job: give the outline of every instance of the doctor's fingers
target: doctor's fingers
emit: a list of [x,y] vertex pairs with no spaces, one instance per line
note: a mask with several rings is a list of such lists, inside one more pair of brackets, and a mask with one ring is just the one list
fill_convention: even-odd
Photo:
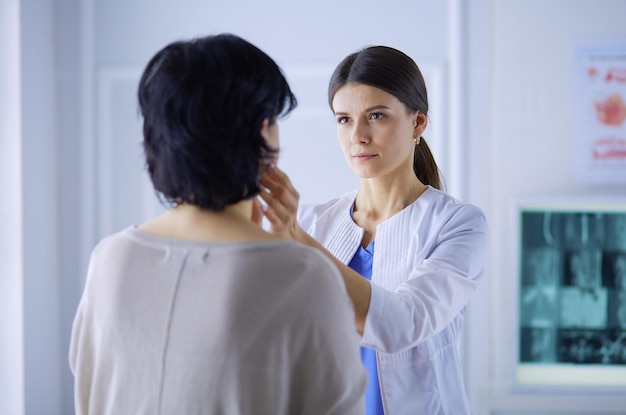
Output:
[[260,200],[259,197],[254,197],[253,200],[253,204],[251,220],[256,224],[260,226],[262,226],[262,221],[264,214],[264,209]]
[[266,203],[265,211],[265,215],[272,223],[279,222],[286,225],[291,221],[295,220],[297,209],[294,210],[292,203],[285,204],[283,197],[279,196],[269,188],[262,185],[259,197]]
[[271,234],[287,239],[292,239],[291,231],[293,227],[296,216],[280,202],[281,201],[265,188],[262,188],[259,197],[265,202],[266,206],[263,211],[271,226],[270,231]]
[[290,182],[286,177],[275,176],[269,173],[267,173],[261,177],[260,183],[266,192],[269,191],[273,197],[278,199],[286,208],[296,213],[298,208],[300,195]]
[[299,194],[293,185],[287,174],[279,168],[275,166],[268,171],[266,175],[270,180],[281,185],[285,187],[286,190],[293,194],[299,199]]

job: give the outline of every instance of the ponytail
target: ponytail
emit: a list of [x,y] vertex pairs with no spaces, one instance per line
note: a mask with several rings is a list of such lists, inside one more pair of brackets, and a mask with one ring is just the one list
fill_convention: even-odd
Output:
[[421,137],[418,145],[416,146],[414,155],[413,168],[417,177],[423,184],[431,186],[439,190],[443,190],[440,176],[440,172],[435,160],[425,139]]

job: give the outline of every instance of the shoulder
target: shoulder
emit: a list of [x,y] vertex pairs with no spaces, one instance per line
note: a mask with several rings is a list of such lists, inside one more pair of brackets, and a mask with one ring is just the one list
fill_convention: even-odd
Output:
[[284,241],[279,244],[269,244],[264,248],[259,248],[255,250],[253,255],[246,255],[249,266],[260,270],[256,272],[264,277],[256,280],[266,288],[271,286],[284,293],[289,293],[281,299],[283,307],[291,313],[302,313],[306,316],[316,316],[313,320],[307,319],[308,323],[316,325],[321,321],[337,320],[337,313],[351,313],[352,305],[348,296],[345,284],[337,267],[320,250],[295,242]]
[[423,197],[421,210],[419,204],[413,208],[421,211],[426,219],[438,223],[443,227],[454,227],[461,226],[467,228],[471,228],[477,231],[487,231],[487,219],[482,209],[474,205],[462,202],[450,195],[442,191],[430,187]]
[[128,246],[132,241],[131,235],[135,232],[135,227],[130,227],[104,237],[96,244],[92,251],[92,257],[96,257],[114,255],[122,252],[126,250]]
[[93,248],[90,255],[87,276],[87,280],[92,280],[94,284],[98,281],[104,284],[109,284],[116,281],[121,283],[128,269],[143,270],[161,266],[163,270],[165,264],[175,263],[178,259],[179,255],[172,255],[179,246],[167,240],[141,231],[134,225],[104,237]]
[[[343,287],[343,281],[337,267],[321,252],[317,249],[295,242],[290,242],[284,241],[273,247],[269,244],[263,255],[265,260],[278,268],[285,269],[291,269],[299,275],[299,280],[305,285],[321,288],[322,290],[330,288],[334,290]],[[289,279],[294,279],[294,273],[287,273]]]
[[[287,264],[291,262],[297,262],[299,271],[297,276],[292,273],[288,274],[289,279],[299,286],[295,291],[304,293],[304,298],[299,299],[299,306],[308,311],[310,315],[315,315],[318,323],[324,321],[334,321],[334,324],[344,324],[338,322],[338,313],[353,313],[352,304],[343,279],[339,270],[332,261],[323,254],[320,250],[297,243],[291,243],[291,249],[283,253],[283,262]],[[348,326],[353,327],[353,316],[348,321]],[[286,258],[286,254],[291,256]]]

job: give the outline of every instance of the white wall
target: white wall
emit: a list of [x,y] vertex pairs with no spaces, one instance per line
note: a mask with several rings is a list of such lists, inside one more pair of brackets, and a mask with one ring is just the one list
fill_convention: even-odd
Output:
[[[64,161],[66,154],[59,154],[67,147],[58,145],[57,124],[57,84],[55,62],[63,57],[54,43],[60,31],[55,23],[56,2],[44,0],[12,1],[3,0],[0,9],[0,112],[2,116],[0,150],[0,182],[4,198],[0,211],[3,221],[0,234],[0,389],[0,414],[46,414],[59,415],[71,413],[71,403],[63,405],[63,399],[72,401],[71,384],[67,375],[67,339],[63,330],[69,324],[62,312],[68,292],[77,292],[78,279],[71,287],[65,286],[60,275],[61,247],[65,240],[60,239],[59,200],[63,186],[59,186],[59,176],[79,175],[77,171],[59,170],[59,160]],[[76,304],[73,300],[70,304],[73,313]],[[76,110],[71,116],[77,120]]]
[[58,215],[58,161],[56,128],[55,57],[54,41],[55,37],[54,10],[55,3],[51,0],[22,0],[20,6],[21,134],[22,189],[23,285],[24,350],[25,414],[61,414],[61,370],[66,360],[61,345],[60,292],[62,286],[59,274]]
[[81,238],[85,214],[87,207],[81,197],[82,162],[83,138],[81,127],[87,121],[81,109],[81,12],[82,0],[55,0],[54,14],[53,18],[56,26],[54,41],[55,58],[55,111],[57,143],[58,183],[56,192],[58,211],[57,222],[59,285],[59,312],[60,371],[58,380],[61,390],[61,414],[71,414],[73,405],[73,385],[67,357],[72,322],[82,287],[86,258],[82,258]]
[[587,198],[597,195],[620,196],[626,198],[626,187],[583,188],[574,181],[575,120],[573,115],[575,106],[574,54],[577,43],[581,38],[618,36],[626,40],[626,2],[618,0],[552,0],[501,0],[490,2],[490,34],[489,97],[488,121],[481,132],[473,130],[476,137],[481,133],[489,138],[480,141],[483,154],[474,154],[475,164],[484,159],[480,182],[474,182],[475,193],[487,202],[492,244],[490,254],[488,291],[490,332],[488,345],[489,359],[485,368],[490,375],[481,381],[484,394],[481,399],[483,407],[500,414],[571,414],[626,413],[626,390],[553,389],[548,391],[516,390],[513,385],[516,342],[516,322],[512,317],[518,315],[513,307],[516,303],[515,232],[511,218],[511,206],[516,199],[529,195],[554,197],[567,194]]
[[0,203],[0,216],[2,223],[0,230],[0,339],[0,414],[24,414],[24,377],[23,372],[24,360],[23,319],[22,238],[21,140],[21,127],[19,39],[20,28],[19,0],[1,0],[0,5],[0,115],[0,185],[5,203]]
[[[488,167],[493,156],[490,150],[489,124],[491,119],[490,104],[491,69],[492,13],[492,0],[472,0],[471,7],[466,7],[466,37],[465,52],[467,68],[465,82],[465,101],[460,105],[466,115],[466,133],[463,137],[466,141],[466,192],[468,201],[481,207],[491,223],[492,211],[492,190],[488,184],[493,174]],[[490,369],[493,354],[492,343],[490,339],[491,327],[498,313],[494,314],[490,298],[490,286],[493,279],[493,273],[488,265],[484,282],[480,285],[471,302],[465,323],[466,343],[464,348],[466,383],[467,392],[477,414],[482,415],[489,415],[489,403],[484,394],[492,378]],[[492,236],[490,242],[491,246],[499,244]]]
[[[302,203],[324,200],[357,187],[357,180],[346,165],[336,143],[334,122],[326,101],[327,82],[335,65],[347,54],[369,44],[389,44],[403,49],[423,65],[425,76],[433,78],[432,134],[427,136],[441,159],[443,171],[448,172],[444,151],[449,142],[445,113],[448,108],[446,82],[453,61],[448,44],[449,7],[457,1],[441,2],[418,1],[409,3],[397,0],[382,6],[374,2],[348,1],[338,5],[330,0],[310,3],[280,1],[272,2],[241,1],[214,3],[199,0],[150,2],[146,0],[133,2],[92,0],[90,33],[82,35],[94,41],[89,47],[93,62],[95,125],[93,131],[94,150],[99,156],[95,200],[102,210],[98,213],[96,239],[127,224],[144,218],[145,214],[159,210],[145,200],[133,207],[124,199],[112,197],[113,193],[124,194],[144,194],[147,199],[154,200],[154,195],[141,189],[149,186],[140,170],[142,161],[139,122],[135,113],[135,90],[140,73],[148,59],[161,47],[176,39],[222,32],[233,32],[251,41],[271,55],[283,68],[299,100],[299,108],[281,124],[281,158],[278,164],[289,173],[295,185],[301,190]],[[126,152],[129,164],[119,163],[123,167],[113,166],[114,159]],[[454,186],[454,179],[448,177],[449,185]]]

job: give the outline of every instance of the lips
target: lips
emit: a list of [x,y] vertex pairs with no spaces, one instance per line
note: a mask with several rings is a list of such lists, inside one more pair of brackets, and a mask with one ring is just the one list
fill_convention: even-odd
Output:
[[356,154],[352,155],[353,159],[357,160],[358,161],[368,161],[378,156],[376,154],[368,153],[358,153],[360,154]]

